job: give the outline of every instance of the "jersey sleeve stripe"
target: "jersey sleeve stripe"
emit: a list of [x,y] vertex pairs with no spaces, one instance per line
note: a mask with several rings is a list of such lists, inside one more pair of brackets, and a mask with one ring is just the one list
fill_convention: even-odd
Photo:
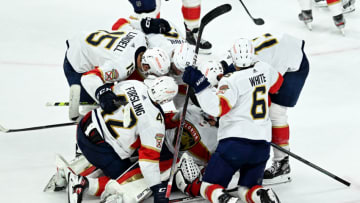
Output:
[[155,148],[149,148],[148,146],[144,147],[142,144],[139,150],[139,161],[154,162],[158,162],[160,159],[160,150],[159,150]]
[[281,74],[279,73],[278,72],[278,77],[277,81],[273,84],[269,91],[272,95],[273,94],[277,92],[280,88],[283,82],[283,78]]
[[90,75],[92,74],[97,76],[104,82],[105,82],[103,76],[102,72],[97,66],[96,68],[89,71],[83,74],[84,75]]
[[121,18],[116,21],[118,22],[114,22],[116,23],[112,26],[112,30],[119,30],[120,28],[126,24],[129,24],[129,21],[124,18]]

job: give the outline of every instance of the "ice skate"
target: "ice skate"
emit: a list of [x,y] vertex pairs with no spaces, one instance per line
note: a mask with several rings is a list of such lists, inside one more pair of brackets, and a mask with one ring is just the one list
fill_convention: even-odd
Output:
[[333,17],[334,22],[336,26],[341,32],[344,36],[345,34],[344,28],[345,26],[345,20],[343,16],[343,14],[339,14],[339,15]]
[[222,196],[221,194],[218,198],[219,203],[238,203],[239,201],[240,200],[236,197],[232,196],[227,192],[224,189]]
[[314,6],[320,8],[325,8],[329,5],[327,5],[327,1],[325,0],[314,0]]
[[74,173],[70,172],[68,174],[68,202],[71,203],[81,203],[82,201],[82,199],[85,189],[87,189],[89,184],[87,178],[82,176],[76,175]]
[[343,13],[349,13],[355,11],[355,0],[343,0]]
[[263,188],[264,189],[261,189],[256,192],[259,197],[260,197],[261,203],[280,203],[280,201],[275,192],[271,189],[267,189]]
[[[196,28],[192,30],[186,29],[186,41],[190,44],[195,46],[196,45],[196,41],[198,36],[198,32],[199,30],[200,29]],[[204,54],[210,54],[211,52],[212,44],[209,42],[203,39],[200,40],[199,53]]]
[[312,11],[313,10],[303,10],[298,16],[300,21],[303,21],[307,27],[311,32],[312,29],[312,24],[311,24],[313,20]]
[[283,183],[290,182],[291,180],[289,173],[290,175],[289,157],[285,157],[285,158],[279,161],[274,161],[271,167],[265,170],[264,175],[263,181],[263,185],[270,185]]

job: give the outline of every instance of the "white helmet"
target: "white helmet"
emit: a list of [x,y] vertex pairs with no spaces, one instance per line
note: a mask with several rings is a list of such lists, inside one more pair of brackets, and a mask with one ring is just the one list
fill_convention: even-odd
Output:
[[167,53],[162,49],[158,47],[153,47],[155,48],[150,48],[146,50],[142,57],[141,63],[143,64],[147,64],[151,67],[150,68],[147,72],[146,70],[145,73],[151,73],[160,76],[168,73],[170,68],[170,59]]
[[184,72],[186,67],[192,65],[194,56],[195,54],[195,46],[191,45],[190,44],[185,42],[178,45],[176,47],[173,54],[172,61],[176,67],[178,69],[183,72]]
[[174,78],[167,76],[162,76],[158,77],[151,77],[144,80],[144,83],[147,85],[148,89],[147,91],[151,99],[155,102],[159,104],[163,104],[168,102],[171,101],[178,92],[178,86],[175,81]]
[[248,67],[254,64],[255,62],[254,55],[255,53],[253,43],[249,39],[241,38],[237,40],[236,41],[231,48],[230,51],[232,59],[236,67]]
[[212,61],[207,61],[199,65],[199,70],[205,75],[212,86],[216,86],[218,83],[220,79],[223,74],[223,69],[220,63],[215,61],[214,61],[210,60]]

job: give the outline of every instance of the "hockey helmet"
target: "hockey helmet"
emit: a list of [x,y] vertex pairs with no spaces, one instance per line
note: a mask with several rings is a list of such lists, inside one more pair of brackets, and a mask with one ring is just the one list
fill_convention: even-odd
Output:
[[141,63],[149,65],[149,70],[145,71],[143,71],[147,74],[154,74],[158,76],[164,75],[168,73],[170,68],[170,59],[167,53],[162,49],[158,47],[153,47],[155,48],[150,48],[146,50],[142,57]]
[[239,38],[241,39],[236,40],[232,47],[231,47],[230,51],[232,59],[236,67],[248,67],[254,64],[255,62],[255,57],[254,55],[255,53],[253,44],[251,40],[243,38]]
[[190,44],[185,42],[186,43],[182,43],[176,46],[173,53],[172,61],[176,67],[178,69],[182,72],[184,72],[186,67],[192,65],[195,53],[195,46],[191,45]]
[[175,81],[174,78],[167,76],[162,76],[158,77],[151,77],[144,80],[144,83],[147,85],[148,89],[147,91],[150,98],[155,102],[159,104],[163,104],[168,102],[172,100],[178,92],[178,86]]
[[223,69],[220,63],[212,60],[199,64],[199,70],[205,75],[212,86],[217,86],[217,85],[223,74]]

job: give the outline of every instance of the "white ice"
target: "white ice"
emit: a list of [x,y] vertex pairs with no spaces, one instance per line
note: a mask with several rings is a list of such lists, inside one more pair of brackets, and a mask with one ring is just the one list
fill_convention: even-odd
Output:
[[[359,145],[360,139],[359,107],[360,91],[358,85],[360,70],[360,7],[358,2],[355,12],[346,15],[346,36],[342,36],[334,24],[329,9],[314,9],[313,31],[307,30],[304,24],[298,21],[297,16],[300,10],[296,1],[283,0],[271,1],[259,0],[245,1],[253,17],[262,17],[265,21],[265,25],[257,26],[251,21],[238,0],[202,0],[202,14],[223,3],[230,3],[233,7],[231,12],[214,20],[205,29],[203,37],[214,44],[214,54],[224,51],[237,37],[247,37],[252,38],[264,33],[285,32],[306,40],[306,50],[310,63],[310,73],[297,106],[289,111],[289,120],[291,131],[291,151],[324,169],[350,182],[351,186],[347,187],[330,177],[292,158],[291,165],[293,182],[274,187],[282,202],[289,203],[319,202],[334,203],[353,203],[360,202],[360,149]],[[45,107],[47,101],[68,101],[69,89],[63,73],[62,64],[66,48],[65,40],[77,32],[84,30],[109,29],[118,18],[130,16],[132,9],[127,0],[105,0],[101,1],[89,0],[36,0],[32,1],[21,0],[2,1],[0,8],[0,125],[12,129],[68,122],[67,107]],[[74,156],[75,126],[14,133],[0,133],[0,202],[21,202],[54,203],[67,202],[66,192],[52,193],[43,193],[42,189],[55,171],[54,160],[55,153],[59,153],[70,159]],[[182,27],[181,0],[163,1],[162,16]],[[86,196],[83,202],[99,202],[97,198]]]

